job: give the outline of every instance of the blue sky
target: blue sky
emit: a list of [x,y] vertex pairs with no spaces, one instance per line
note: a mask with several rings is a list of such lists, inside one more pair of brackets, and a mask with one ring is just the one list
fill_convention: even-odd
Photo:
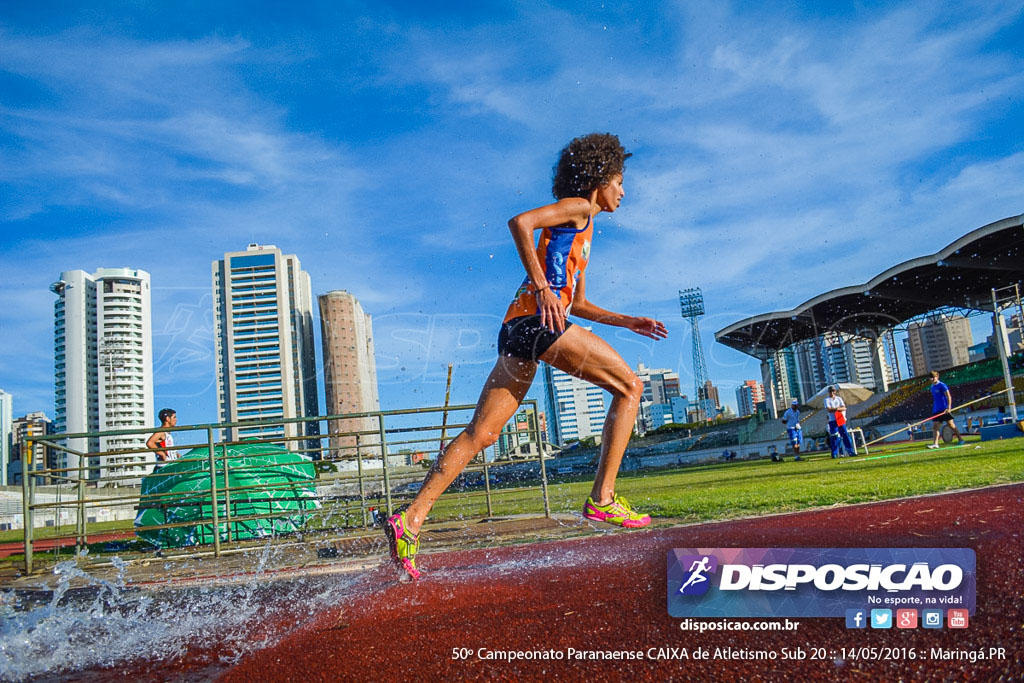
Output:
[[446,365],[456,363],[453,400],[473,403],[493,360],[497,326],[523,273],[505,225],[508,217],[549,200],[550,172],[558,151],[572,136],[593,131],[615,131],[631,151],[622,209],[599,220],[588,277],[588,297],[606,308],[664,319],[671,336],[658,344],[612,328],[598,329],[630,362],[677,369],[688,385],[691,339],[678,311],[677,289],[703,286],[708,313],[702,324],[710,374],[731,404],[735,385],[760,375],[756,361],[714,343],[712,332],[749,315],[790,308],[832,287],[858,284],[898,262],[935,251],[972,229],[1024,211],[1024,9],[1021,2],[817,3],[370,3],[49,3],[5,1],[0,10],[0,387],[14,394],[16,414],[41,409],[52,415],[52,283],[63,270],[131,266],[150,271],[153,289],[156,404],[177,406],[184,422],[215,420],[209,262],[250,242],[271,243],[299,256],[316,293],[348,288],[374,317],[382,407],[440,404]]

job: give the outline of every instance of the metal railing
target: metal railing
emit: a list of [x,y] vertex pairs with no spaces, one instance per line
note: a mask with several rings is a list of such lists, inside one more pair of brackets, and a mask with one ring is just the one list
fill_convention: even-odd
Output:
[[[399,502],[415,495],[414,485],[427,474],[416,458],[432,461],[441,447],[443,429],[458,431],[467,426],[448,416],[468,416],[473,404],[322,416],[95,432],[26,436],[22,477],[22,512],[25,573],[32,573],[37,553],[73,547],[76,554],[89,546],[89,539],[128,540],[140,532],[188,528],[205,541],[176,553],[169,549],[166,558],[241,552],[250,547],[239,538],[248,523],[289,518],[295,531],[328,533],[369,528],[381,520],[374,512],[379,506],[390,516]],[[546,445],[537,419],[530,429],[511,431],[536,446],[536,458],[488,462],[480,453],[438,502],[477,510],[482,496],[488,517],[494,516],[496,498],[538,489],[543,516],[551,515],[546,468]],[[199,489],[153,492],[154,484],[164,477],[182,476],[181,467],[152,469],[156,452],[165,448],[136,448],[89,452],[70,447],[73,442],[95,443],[112,436],[134,437],[142,443],[155,431],[200,434],[194,443],[174,444],[171,449],[181,452],[195,449],[191,456],[180,458]],[[316,476],[305,480],[270,481],[269,472],[281,463],[253,464],[243,458],[257,456],[231,447],[269,444],[301,456],[294,459],[314,468]],[[172,509],[192,511],[188,519],[141,525],[135,512]],[[44,448],[67,455],[65,466],[34,466],[32,453]],[[273,500],[299,502],[300,510],[255,512],[252,503]],[[239,438],[239,430],[270,427],[278,432],[262,437]],[[103,527],[97,510],[124,517],[113,529]],[[37,539],[37,530],[53,526],[53,533]],[[537,414],[536,400],[523,401]],[[238,475],[244,473],[249,482],[238,484]],[[53,524],[36,526],[49,515]],[[332,424],[355,429],[330,430]],[[74,518],[65,531],[62,519]],[[145,477],[149,493],[139,486]]]

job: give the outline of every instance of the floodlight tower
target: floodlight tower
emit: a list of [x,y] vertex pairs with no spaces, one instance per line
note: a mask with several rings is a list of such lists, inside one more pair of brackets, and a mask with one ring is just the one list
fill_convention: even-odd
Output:
[[692,362],[694,382],[694,397],[698,410],[698,420],[702,412],[707,416],[706,407],[701,398],[701,393],[704,389],[707,378],[707,369],[699,329],[699,317],[705,314],[705,310],[702,290],[698,287],[679,291],[679,297],[682,317],[690,323],[692,330]]

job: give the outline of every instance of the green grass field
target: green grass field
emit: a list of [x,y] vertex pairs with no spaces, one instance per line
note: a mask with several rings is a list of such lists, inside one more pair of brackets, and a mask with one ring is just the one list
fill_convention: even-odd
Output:
[[[904,444],[871,451],[871,455],[833,460],[827,455],[816,454],[799,463],[788,457],[782,464],[765,461],[720,463],[667,470],[621,473],[617,488],[638,509],[658,518],[672,518],[672,523],[717,520],[897,498],[1005,483],[1024,481],[1024,439],[986,442],[970,441],[964,446],[947,446],[935,451],[926,449],[926,443]],[[470,494],[456,493],[443,496],[433,510],[432,523],[488,516],[482,488]],[[493,489],[492,515],[543,514],[540,484],[527,489]],[[592,486],[589,479],[549,483],[551,510],[556,513],[578,513]],[[327,507],[308,526],[311,530],[343,527],[357,522],[356,513],[346,517]],[[130,521],[90,525],[89,533],[132,529]],[[0,541],[21,541],[21,531],[0,532]],[[52,536],[53,528],[36,530],[36,538]],[[96,544],[90,552],[102,552],[102,544]],[[64,535],[74,533],[70,527],[62,528]]]
[[[617,491],[628,498],[634,507],[657,517],[669,517],[688,522],[705,521],[801,510],[810,508],[882,500],[1003,483],[1024,481],[1024,439],[980,443],[972,440],[962,447],[948,445],[936,451],[928,450],[923,442],[873,450],[870,455],[833,460],[827,455],[811,455],[806,461],[794,462],[790,456],[782,464],[766,461],[722,463],[663,471],[621,473]],[[590,490],[591,480],[549,485],[552,512],[578,512]],[[493,512],[498,515],[543,511],[539,491],[519,491],[503,495],[499,489],[494,497]],[[435,508],[434,520],[456,517],[480,517],[487,512],[482,499],[442,499]]]

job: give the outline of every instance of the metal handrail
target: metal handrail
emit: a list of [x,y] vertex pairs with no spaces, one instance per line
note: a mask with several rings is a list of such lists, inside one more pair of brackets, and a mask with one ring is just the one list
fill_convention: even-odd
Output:
[[[85,547],[96,528],[86,511],[132,507],[136,510],[173,507],[174,500],[201,510],[200,518],[131,528],[141,530],[196,527],[206,539],[212,536],[212,553],[216,558],[225,551],[220,542],[237,543],[240,526],[254,520],[288,517],[329,520],[344,514],[344,528],[349,528],[350,515],[356,513],[356,525],[368,529],[368,511],[374,504],[391,514],[397,501],[407,500],[410,495],[392,491],[393,485],[424,474],[422,470],[403,471],[392,464],[399,448],[412,447],[430,454],[438,444],[437,434],[443,429],[464,429],[468,422],[447,422],[447,413],[472,410],[473,404],[289,418],[272,418],[231,422],[26,436],[22,477],[22,510],[25,573],[33,572],[34,533],[38,514],[54,514],[54,528],[55,554],[63,543],[73,539],[77,550]],[[315,460],[345,465],[341,472],[317,472],[314,485],[352,487],[352,495],[323,491],[314,498],[320,502],[320,508],[237,515],[238,505],[266,503],[251,497],[297,486],[296,481],[238,483],[237,474],[282,467],[276,463],[232,465],[245,455],[228,451],[231,445],[284,444],[290,451]],[[68,447],[67,440],[150,434],[154,432],[205,432],[205,439],[194,439],[198,443],[174,444],[173,450],[205,449],[188,459],[204,465],[193,474],[209,478],[205,488],[195,492],[168,491],[143,494],[135,485],[144,476],[156,478],[176,476],[181,472],[162,473],[159,468],[147,475],[131,473],[131,469],[148,467],[154,463],[139,460],[110,464],[107,457],[138,456],[164,450],[160,448],[123,448],[92,452]],[[235,428],[284,426],[290,424],[328,423],[337,420],[374,420],[376,428],[286,436],[282,434],[260,437],[230,438]],[[494,468],[520,465],[527,460],[511,460],[468,465],[464,472],[483,472],[483,490],[451,491],[445,498],[486,499],[487,516],[493,516],[493,497],[534,490],[537,486],[517,486],[495,489],[490,486]],[[546,449],[537,420],[532,428],[509,430],[505,434],[526,435],[524,441],[536,441],[544,516],[551,514],[544,457]],[[33,461],[33,449],[43,448],[63,452],[79,460],[65,467],[38,467]],[[36,489],[45,480],[61,482],[55,500],[39,500]],[[408,424],[410,418],[443,414],[446,424]],[[76,511],[72,533],[60,534],[64,510]],[[209,554],[209,550],[196,549],[167,557],[192,557]],[[107,485],[119,486],[113,496],[98,495],[98,490]],[[524,401],[537,415],[537,400]],[[354,444],[338,445],[339,440],[354,440]],[[368,457],[375,465],[366,467]]]

